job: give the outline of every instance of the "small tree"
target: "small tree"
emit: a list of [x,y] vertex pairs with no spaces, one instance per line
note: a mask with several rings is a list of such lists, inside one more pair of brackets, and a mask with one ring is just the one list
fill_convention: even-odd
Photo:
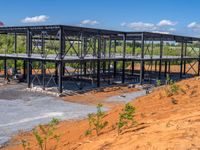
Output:
[[88,114],[89,126],[90,126],[88,130],[86,130],[85,135],[87,135],[91,134],[94,129],[96,132],[96,134],[98,137],[102,129],[106,127],[108,123],[107,121],[103,121],[103,119],[105,116],[105,112],[102,111],[103,104],[102,106],[102,104],[98,104],[97,107],[97,113],[92,113]]
[[[54,133],[56,128],[55,126],[59,123],[58,119],[53,118],[52,120],[47,126],[39,125],[39,130],[35,129],[34,131],[33,129],[33,133],[37,141],[38,145],[41,150],[47,150],[47,144],[49,139],[51,138],[55,139],[57,143],[58,143],[60,136]],[[55,149],[57,145],[56,145],[54,149]]]
[[124,126],[128,126],[129,123],[131,123],[131,126],[135,124],[137,122],[134,120],[135,112],[135,107],[134,107],[129,103],[128,102],[125,106],[125,108],[121,111],[123,112],[119,114],[119,122],[117,123],[118,131],[118,135],[119,135],[121,131]]

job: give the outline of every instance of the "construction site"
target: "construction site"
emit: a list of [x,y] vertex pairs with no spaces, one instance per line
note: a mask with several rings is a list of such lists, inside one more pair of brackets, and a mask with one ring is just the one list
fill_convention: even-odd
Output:
[[[200,74],[200,38],[167,34],[144,32],[125,32],[81,27],[60,25],[50,25],[46,26],[27,26],[5,27],[0,27],[0,41],[1,47],[0,51],[1,73],[2,79],[6,79],[9,75],[20,77],[23,81],[27,83],[28,88],[40,87],[44,90],[52,88],[59,93],[67,91],[73,91],[89,89],[119,84],[145,84],[147,83],[154,84],[158,79],[162,81],[168,75],[174,80],[178,80],[183,78],[192,77]],[[9,70],[12,70],[10,74]]]

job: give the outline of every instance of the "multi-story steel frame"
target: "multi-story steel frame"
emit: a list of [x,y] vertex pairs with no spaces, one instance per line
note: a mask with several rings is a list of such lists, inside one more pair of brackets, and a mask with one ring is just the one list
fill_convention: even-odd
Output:
[[[39,84],[44,88],[50,86],[54,86],[58,87],[58,91],[62,93],[64,88],[63,81],[73,81],[80,89],[85,85],[80,83],[87,82],[99,87],[102,82],[111,83],[111,81],[117,79],[124,83],[131,82],[133,78],[141,84],[148,78],[160,78],[170,74],[170,67],[173,62],[178,62],[180,68],[178,75],[181,78],[193,69],[197,76],[200,70],[200,38],[167,34],[144,32],[127,32],[99,29],[59,25],[50,25],[46,26],[29,26],[7,27],[0,27],[0,44],[2,44],[0,51],[0,59],[3,63],[4,77],[7,75],[8,61],[12,61],[16,73],[18,61],[23,61],[24,77],[25,78],[29,88],[35,83]],[[175,46],[169,51],[179,51],[176,56],[170,54],[165,47],[170,42]],[[21,50],[18,43],[24,38],[24,50]],[[11,40],[5,40],[6,38]]]

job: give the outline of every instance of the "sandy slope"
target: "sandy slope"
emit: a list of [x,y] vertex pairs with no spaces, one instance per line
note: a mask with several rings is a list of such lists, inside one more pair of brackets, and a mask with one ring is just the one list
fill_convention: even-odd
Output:
[[[167,150],[184,150],[189,149],[193,150],[200,149],[200,78],[194,78],[179,82],[178,84],[182,90],[179,90],[179,93],[170,97],[166,95],[166,87],[162,87],[159,89],[155,89],[155,91],[148,95],[137,99],[131,103],[137,108],[135,120],[139,123],[135,126],[130,128],[124,129],[121,135],[117,136],[116,123],[118,119],[118,116],[123,106],[117,106],[108,113],[105,118],[109,123],[109,125],[98,138],[94,135],[87,137],[84,136],[84,131],[88,128],[88,124],[87,120],[65,122],[59,123],[57,132],[62,134],[61,140],[58,146],[58,149],[63,150],[73,149],[82,150],[105,150],[103,149],[120,150],[124,149],[127,150],[140,149],[145,150],[150,149]],[[30,139],[31,143],[31,149],[36,150],[38,149],[34,138],[31,133],[23,133],[12,139],[14,144],[22,138]],[[5,148],[10,150],[17,149],[22,149],[21,145],[16,145]],[[50,140],[48,149],[52,148],[53,142]]]

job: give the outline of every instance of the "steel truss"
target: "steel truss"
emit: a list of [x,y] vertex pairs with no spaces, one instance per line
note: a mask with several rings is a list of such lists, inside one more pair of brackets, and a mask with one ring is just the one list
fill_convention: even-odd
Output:
[[[78,89],[84,89],[88,84],[99,87],[101,86],[99,85],[110,84],[121,81],[121,83],[127,83],[138,82],[142,85],[147,79],[150,80],[157,78],[166,77],[167,74],[171,74],[171,68],[173,63],[178,64],[180,69],[179,76],[181,78],[192,72],[196,75],[199,75],[200,67],[200,38],[181,36],[176,35],[142,32],[127,32],[98,29],[70,26],[56,25],[48,26],[33,26],[11,27],[4,27],[0,28],[0,58],[1,68],[4,73],[4,77],[6,77],[9,64],[6,60],[13,60],[14,72],[17,73],[19,63],[23,64],[23,70],[24,78],[28,84],[28,88],[35,85],[40,86],[44,89],[48,87],[57,87],[59,92],[62,93],[66,82],[70,82]],[[170,45],[169,42],[174,43],[174,47]],[[175,53],[177,55],[171,55],[171,53]]]

